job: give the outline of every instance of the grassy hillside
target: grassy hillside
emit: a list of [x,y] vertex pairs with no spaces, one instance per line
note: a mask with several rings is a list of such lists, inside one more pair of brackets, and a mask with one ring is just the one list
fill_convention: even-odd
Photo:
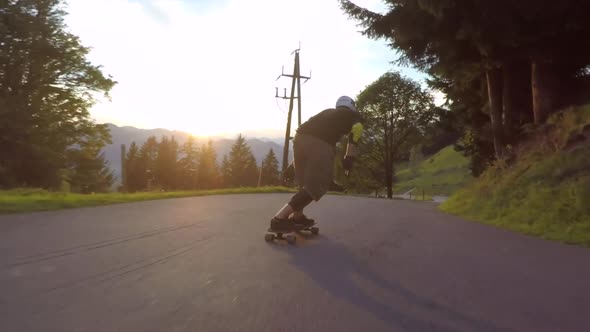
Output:
[[554,115],[544,127],[537,129],[530,140],[515,151],[517,161],[509,166],[504,161],[499,161],[483,174],[480,179],[458,192],[449,200],[439,207],[444,211],[463,216],[471,219],[554,240],[590,246],[590,106],[564,111]]
[[468,160],[458,152],[454,150],[452,146],[447,146],[434,155],[425,160],[413,167],[399,165],[396,175],[397,181],[394,187],[394,192],[399,195],[415,187],[416,193],[424,191],[427,195],[449,195],[464,185],[472,178],[468,169]]

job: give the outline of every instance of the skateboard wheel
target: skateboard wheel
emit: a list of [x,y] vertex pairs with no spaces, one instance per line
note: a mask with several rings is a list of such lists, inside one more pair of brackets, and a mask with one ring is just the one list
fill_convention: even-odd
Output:
[[289,244],[294,244],[296,241],[296,237],[293,235],[289,235],[285,236],[286,239]]
[[273,241],[275,237],[274,234],[266,234],[265,237],[265,241],[269,242]]
[[311,233],[314,235],[318,235],[319,233],[319,228],[317,227],[312,227],[311,229]]

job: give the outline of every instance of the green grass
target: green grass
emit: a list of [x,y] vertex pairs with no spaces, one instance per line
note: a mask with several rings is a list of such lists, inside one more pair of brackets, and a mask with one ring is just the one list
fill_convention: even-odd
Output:
[[499,161],[484,173],[479,179],[455,194],[447,201],[440,205],[440,209],[446,212],[463,216],[469,219],[564,243],[590,246],[590,140],[573,145],[571,139],[590,123],[590,106],[566,111],[553,116],[549,121],[550,125],[545,128],[538,129],[533,138],[521,146],[517,153],[517,162],[511,165]]
[[194,191],[154,192],[126,193],[102,193],[87,195],[58,192],[50,192],[39,189],[19,189],[0,191],[0,214],[55,210],[62,209],[104,205],[142,201],[212,195],[239,194],[272,193],[289,193],[294,192],[294,189],[285,187],[262,187],[258,188],[242,188]]
[[395,176],[397,180],[394,186],[394,192],[397,194],[402,194],[415,187],[414,194],[419,194],[421,199],[423,189],[428,196],[437,195],[450,195],[468,182],[471,178],[468,166],[468,160],[458,152],[453,149],[453,146],[447,146],[434,155],[415,166],[411,167],[406,164],[402,165],[398,165],[398,171]]

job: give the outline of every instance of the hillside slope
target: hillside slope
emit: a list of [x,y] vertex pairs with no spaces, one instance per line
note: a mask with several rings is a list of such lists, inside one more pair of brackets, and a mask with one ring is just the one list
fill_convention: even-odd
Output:
[[427,195],[450,195],[469,181],[471,177],[468,167],[468,159],[453,149],[452,145],[444,148],[432,156],[424,160],[414,167],[399,167],[399,171],[396,174],[396,182],[394,186],[394,193],[399,194],[404,193],[414,188],[416,193],[424,191]]
[[479,179],[460,191],[439,207],[444,211],[463,216],[470,219],[500,226],[525,233],[568,243],[590,246],[590,106],[563,111],[553,115],[546,125],[536,130],[531,139],[516,149],[516,162],[508,165],[501,160],[487,170]]

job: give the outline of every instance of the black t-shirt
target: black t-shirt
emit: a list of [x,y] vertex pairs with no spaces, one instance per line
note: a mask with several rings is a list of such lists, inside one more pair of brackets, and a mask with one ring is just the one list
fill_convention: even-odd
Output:
[[356,112],[347,108],[329,108],[315,115],[299,126],[297,130],[297,134],[307,134],[323,140],[332,145],[334,145],[345,135],[349,134],[354,124],[362,121],[362,119],[359,112]]

